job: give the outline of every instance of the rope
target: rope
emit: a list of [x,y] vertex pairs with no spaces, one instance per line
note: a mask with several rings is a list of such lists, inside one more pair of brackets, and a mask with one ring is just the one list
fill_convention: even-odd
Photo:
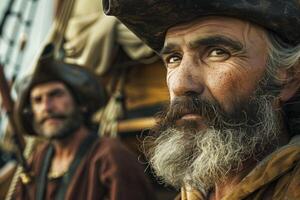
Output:
[[[50,42],[53,43],[57,54],[61,48],[65,31],[75,3],[75,0],[64,0],[63,3],[63,7],[59,14],[55,19],[53,24],[54,30],[51,36],[52,36]],[[13,177],[7,194],[5,200],[11,200],[20,176],[22,174],[23,170],[21,166],[18,166],[15,173]],[[35,145],[35,139],[28,139],[24,152],[24,155],[27,159],[31,154]],[[29,33],[29,29],[31,22],[30,17],[34,18],[33,12],[29,12],[28,20],[24,20],[26,27]],[[14,37],[15,39],[19,31],[19,27],[16,22],[14,29]],[[8,64],[8,59],[11,53],[12,45],[10,45],[5,58]],[[38,0],[32,0],[33,2],[31,6],[31,10],[36,10],[36,4],[34,3]],[[25,10],[25,3],[29,1],[23,0],[20,10]],[[18,57],[18,63],[21,63],[23,56],[23,51]],[[24,13],[19,13],[17,16],[21,19]],[[18,68],[14,71],[17,72]],[[22,52],[24,48],[21,48]],[[4,27],[5,22],[3,22]],[[10,42],[13,43],[15,42]]]
[[[17,21],[13,24],[12,29],[12,33],[10,38],[7,38],[9,45],[6,52],[5,51],[4,59],[0,59],[3,60],[7,65],[10,61],[10,59],[12,52],[13,47],[15,44],[16,37],[19,35],[20,28],[22,24],[22,22],[27,22],[23,19],[23,15],[28,5],[28,1],[26,0],[21,1],[21,2],[18,8],[18,11],[12,11],[13,5],[14,7],[15,0],[11,0],[8,5],[3,18],[0,25],[0,38],[3,42],[3,31],[6,24],[9,18],[7,17],[12,16],[16,17]],[[22,167],[18,166],[15,172],[13,177],[7,194],[5,199],[9,200],[11,199],[13,194],[20,175],[23,171]],[[26,147],[24,151],[24,155],[27,159],[31,153],[34,141],[29,139]],[[26,25],[29,29],[30,25],[30,24]],[[33,14],[32,10],[28,11]],[[37,0],[32,0],[35,1]]]
[[111,137],[117,137],[118,131],[118,119],[124,115],[123,100],[123,91],[125,82],[126,74],[126,70],[127,69],[123,70],[118,80],[118,82],[115,91],[111,97],[108,103],[105,108],[101,111],[99,123],[98,134],[102,137],[106,136]]
[[[21,174],[22,174],[23,170],[21,166],[19,164],[13,177],[8,191],[6,195],[5,200],[12,200],[12,197],[15,191],[17,183]],[[28,159],[28,158],[31,154],[35,146],[36,142],[37,141],[33,138],[27,138],[26,145],[24,152],[24,157]]]
[[119,95],[115,93],[110,99],[107,105],[104,109],[101,114],[98,132],[101,137],[105,136],[112,137],[117,137],[118,124],[117,121],[120,116],[122,116],[123,112],[123,108],[122,107],[121,102],[118,101],[118,97]]

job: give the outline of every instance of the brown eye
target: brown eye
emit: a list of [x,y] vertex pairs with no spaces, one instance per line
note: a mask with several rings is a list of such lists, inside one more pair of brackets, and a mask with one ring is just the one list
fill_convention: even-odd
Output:
[[212,50],[208,53],[210,54],[208,55],[210,60],[216,61],[220,61],[228,59],[230,57],[230,53],[227,51],[223,49],[220,48],[216,48]]
[[167,62],[171,64],[173,63],[180,62],[180,60],[179,56],[172,56],[168,58]]
[[41,103],[42,99],[42,97],[38,96],[36,97],[32,97],[31,99],[31,103],[37,104]]
[[166,66],[169,68],[175,67],[179,65],[181,61],[181,56],[177,55],[172,55],[168,56],[165,60]]

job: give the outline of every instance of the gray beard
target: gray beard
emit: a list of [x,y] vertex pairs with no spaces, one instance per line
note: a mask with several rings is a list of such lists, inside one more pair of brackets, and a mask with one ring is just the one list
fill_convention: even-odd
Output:
[[244,126],[218,129],[211,127],[205,130],[170,128],[165,129],[153,142],[152,147],[147,153],[150,158],[150,162],[157,176],[164,182],[178,188],[186,184],[195,188],[205,193],[215,186],[215,184],[223,181],[231,173],[239,170],[244,162],[250,159],[259,160],[263,153],[268,148],[276,148],[276,139],[280,131],[280,122],[278,112],[273,109],[272,104],[274,99],[269,96],[259,96],[255,99],[259,108],[258,113],[261,117],[260,122],[245,128],[240,128]]

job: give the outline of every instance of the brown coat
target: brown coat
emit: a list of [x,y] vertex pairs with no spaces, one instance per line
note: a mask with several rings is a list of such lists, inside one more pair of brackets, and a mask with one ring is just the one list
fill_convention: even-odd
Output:
[[[262,161],[236,186],[234,191],[221,199],[224,200],[300,200],[300,135],[294,137],[288,145],[282,147],[268,156]],[[191,189],[182,188],[181,195],[178,199],[185,200],[203,200],[206,198],[201,193]]]
[[[118,140],[114,139],[103,138],[94,143],[84,159],[80,163],[68,187],[66,194],[65,199],[70,200],[152,200],[156,199],[151,187],[144,174],[142,169],[135,156],[121,144]],[[19,182],[16,189],[15,196],[15,200],[35,200],[37,184],[34,182],[26,186]],[[49,144],[43,144],[38,146],[33,157],[32,171],[35,175],[40,173],[42,161]],[[59,180],[48,180],[46,196],[45,200],[53,200],[59,186]]]

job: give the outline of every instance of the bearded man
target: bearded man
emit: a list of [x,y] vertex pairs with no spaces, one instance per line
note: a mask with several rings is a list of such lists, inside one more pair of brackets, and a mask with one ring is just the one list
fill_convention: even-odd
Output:
[[260,1],[238,0],[166,0],[162,1],[142,0],[103,0],[103,7],[106,14],[115,15],[162,57],[167,69],[167,84],[170,95],[170,107],[160,118],[155,137],[151,139],[152,145],[148,152],[150,163],[158,176],[165,182],[181,189],[181,200],[216,199],[228,200],[247,199],[300,199],[300,145],[299,132],[300,42],[300,3],[296,0],[268,0]]
[[94,75],[82,67],[61,62],[50,57],[44,56],[40,60],[32,76],[21,82],[20,96],[17,105],[16,118],[23,131],[36,137],[41,137],[45,141],[38,145],[30,160],[30,166],[32,181],[28,183],[19,181],[13,199],[24,200],[76,199],[96,200],[94,199],[125,200],[129,199],[138,200],[146,199],[150,200],[155,199],[152,189],[144,174],[142,169],[135,156],[116,139],[103,138],[98,139],[95,128],[91,122],[91,117],[94,112],[104,105],[106,98],[104,90]]

